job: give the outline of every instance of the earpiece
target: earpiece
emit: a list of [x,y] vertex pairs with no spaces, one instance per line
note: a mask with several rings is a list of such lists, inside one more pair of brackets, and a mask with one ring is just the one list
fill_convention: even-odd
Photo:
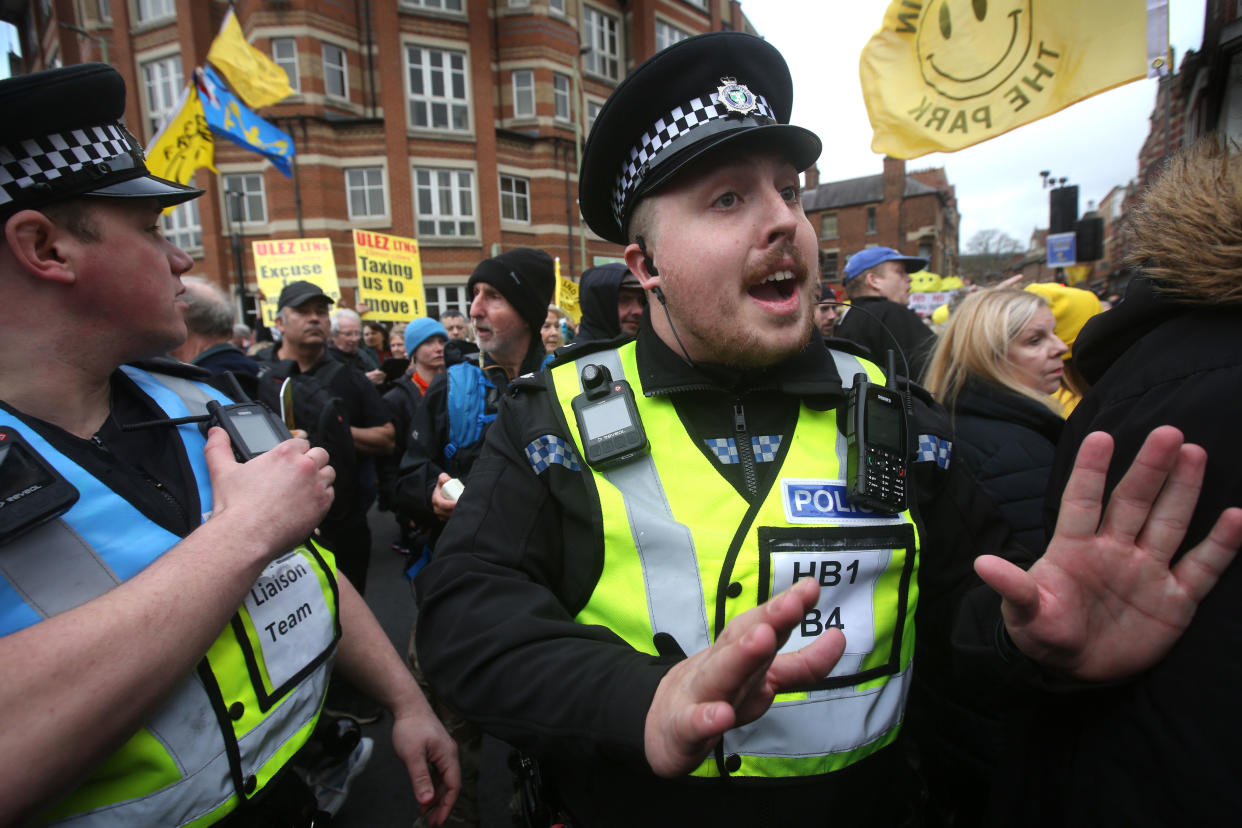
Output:
[[[644,257],[644,265],[650,276],[659,276],[659,271],[657,270],[653,260],[646,249],[645,241],[641,235],[634,237]],[[663,304],[663,299],[657,288],[653,290]]]

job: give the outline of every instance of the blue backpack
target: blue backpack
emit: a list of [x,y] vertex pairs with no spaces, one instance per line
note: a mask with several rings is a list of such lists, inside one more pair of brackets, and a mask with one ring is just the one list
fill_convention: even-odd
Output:
[[485,414],[487,391],[496,387],[477,366],[466,362],[461,362],[448,367],[448,392],[447,403],[449,418],[449,441],[444,448],[444,458],[450,462],[459,449],[470,447],[479,441],[485,426],[496,420],[496,413]]

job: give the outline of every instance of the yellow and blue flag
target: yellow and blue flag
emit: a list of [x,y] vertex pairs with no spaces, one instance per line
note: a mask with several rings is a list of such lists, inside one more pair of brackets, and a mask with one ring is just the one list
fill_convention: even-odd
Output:
[[865,47],[860,58],[860,79],[873,131],[872,151],[909,160],[931,152],[960,150],[1056,112],[1087,97],[1168,69],[1168,0],[998,0],[893,0],[885,13],[882,26]]
[[244,148],[265,155],[287,178],[292,176],[290,160],[296,152],[291,136],[256,115],[232,94],[208,66],[195,71],[195,79],[198,89],[206,122],[213,132],[228,138]]
[[220,71],[245,104],[253,109],[273,104],[292,94],[287,73],[266,55],[249,44],[233,11],[230,6],[220,29],[209,50],[207,60]]

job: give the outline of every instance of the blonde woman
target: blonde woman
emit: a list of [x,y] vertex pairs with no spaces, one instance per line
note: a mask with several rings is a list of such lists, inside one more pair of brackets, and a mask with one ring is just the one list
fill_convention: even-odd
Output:
[[981,486],[998,505],[1015,530],[1017,540],[1035,554],[1042,554],[1045,544],[1042,511],[1045,490],[1063,422],[1060,404],[1051,396],[1060,388],[1064,370],[1061,358],[1068,348],[1055,334],[1056,321],[1045,298],[1019,289],[1001,288],[981,291],[966,298],[951,315],[930,361],[924,383],[955,419],[954,460],[964,462]]

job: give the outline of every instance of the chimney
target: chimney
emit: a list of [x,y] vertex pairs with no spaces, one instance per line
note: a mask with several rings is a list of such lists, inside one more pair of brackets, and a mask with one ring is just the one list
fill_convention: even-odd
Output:
[[900,202],[904,195],[906,174],[906,168],[904,160],[886,156],[883,162],[883,202]]
[[819,186],[819,171],[816,163],[813,163],[804,173],[805,183],[804,190],[813,190]]

